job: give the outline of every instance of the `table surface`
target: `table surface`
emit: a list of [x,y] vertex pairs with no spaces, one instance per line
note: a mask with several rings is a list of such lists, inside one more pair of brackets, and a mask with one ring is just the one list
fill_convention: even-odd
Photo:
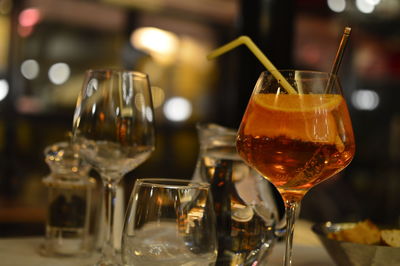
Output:
[[[17,238],[4,238],[0,239],[0,265],[5,266],[23,266],[27,265],[34,266],[68,266],[72,265],[76,266],[80,265],[84,266],[93,265],[96,260],[96,256],[84,258],[64,258],[44,257],[39,254],[40,247],[43,242],[43,237],[19,237]],[[320,243],[316,236],[311,232],[309,223],[299,221],[296,227],[294,240],[293,259],[294,266],[310,266],[325,265],[325,266],[336,265],[334,263]],[[279,242],[274,248],[268,260],[267,265],[282,265],[284,247],[284,243]]]

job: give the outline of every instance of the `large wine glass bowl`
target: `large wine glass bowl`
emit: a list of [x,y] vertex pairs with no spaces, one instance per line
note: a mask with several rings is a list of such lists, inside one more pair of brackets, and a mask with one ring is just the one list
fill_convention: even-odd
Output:
[[148,158],[154,149],[155,145],[155,139],[152,102],[149,79],[147,75],[139,72],[120,70],[87,70],[81,92],[78,98],[73,123],[73,141],[79,145],[82,156],[93,168],[99,172],[104,185],[105,211],[105,239],[102,249],[102,258],[97,265],[117,265],[118,261],[113,243],[113,226],[114,205],[116,194],[116,186],[125,174],[134,169]]
[[327,73],[306,71],[289,70],[280,72],[288,83],[292,86],[296,93],[289,93],[282,84],[281,80],[277,80],[270,72],[263,72],[259,78],[252,94],[238,132],[237,141],[237,149],[243,159],[267,179],[278,189],[285,203],[287,226],[285,265],[291,265],[291,249],[295,216],[303,197],[310,188],[331,177],[345,168],[351,161],[354,155],[355,149],[354,137],[350,118],[338,78]]

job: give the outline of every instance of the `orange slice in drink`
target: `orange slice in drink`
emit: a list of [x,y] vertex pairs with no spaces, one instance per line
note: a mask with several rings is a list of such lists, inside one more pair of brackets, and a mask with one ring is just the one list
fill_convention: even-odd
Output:
[[325,110],[329,111],[337,107],[342,101],[342,96],[333,94],[259,94],[255,96],[255,102],[260,105],[268,109],[279,111],[290,112],[316,112],[319,110]]
[[245,133],[255,136],[264,136],[272,138],[280,136],[310,142],[320,142],[336,144],[338,146],[344,145],[339,143],[338,137],[337,122],[332,112],[335,109],[339,108],[344,101],[341,95],[311,94],[258,94],[253,96],[253,102],[249,104],[248,114],[246,118]]

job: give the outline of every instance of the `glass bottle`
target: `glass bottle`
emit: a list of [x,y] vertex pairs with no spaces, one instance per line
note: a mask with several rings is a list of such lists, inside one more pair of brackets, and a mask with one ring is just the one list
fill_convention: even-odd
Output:
[[49,256],[80,256],[90,254],[93,246],[93,233],[91,223],[91,217],[93,213],[92,202],[92,195],[94,191],[96,183],[94,179],[89,177],[89,173],[90,167],[80,158],[76,147],[67,142],[59,142],[47,147],[44,152],[46,162],[50,169],[51,173],[42,180],[47,188],[48,196],[47,214],[45,240],[42,254]]

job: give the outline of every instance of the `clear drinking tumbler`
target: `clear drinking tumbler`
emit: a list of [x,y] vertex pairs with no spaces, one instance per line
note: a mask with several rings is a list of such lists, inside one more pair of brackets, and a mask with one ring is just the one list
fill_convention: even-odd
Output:
[[215,226],[215,217],[208,183],[201,183],[188,180],[170,179],[153,179],[138,179],[135,184],[126,213],[122,245],[122,258],[124,265],[152,266],[156,265],[171,266],[199,266],[214,265],[217,255],[217,244]]

